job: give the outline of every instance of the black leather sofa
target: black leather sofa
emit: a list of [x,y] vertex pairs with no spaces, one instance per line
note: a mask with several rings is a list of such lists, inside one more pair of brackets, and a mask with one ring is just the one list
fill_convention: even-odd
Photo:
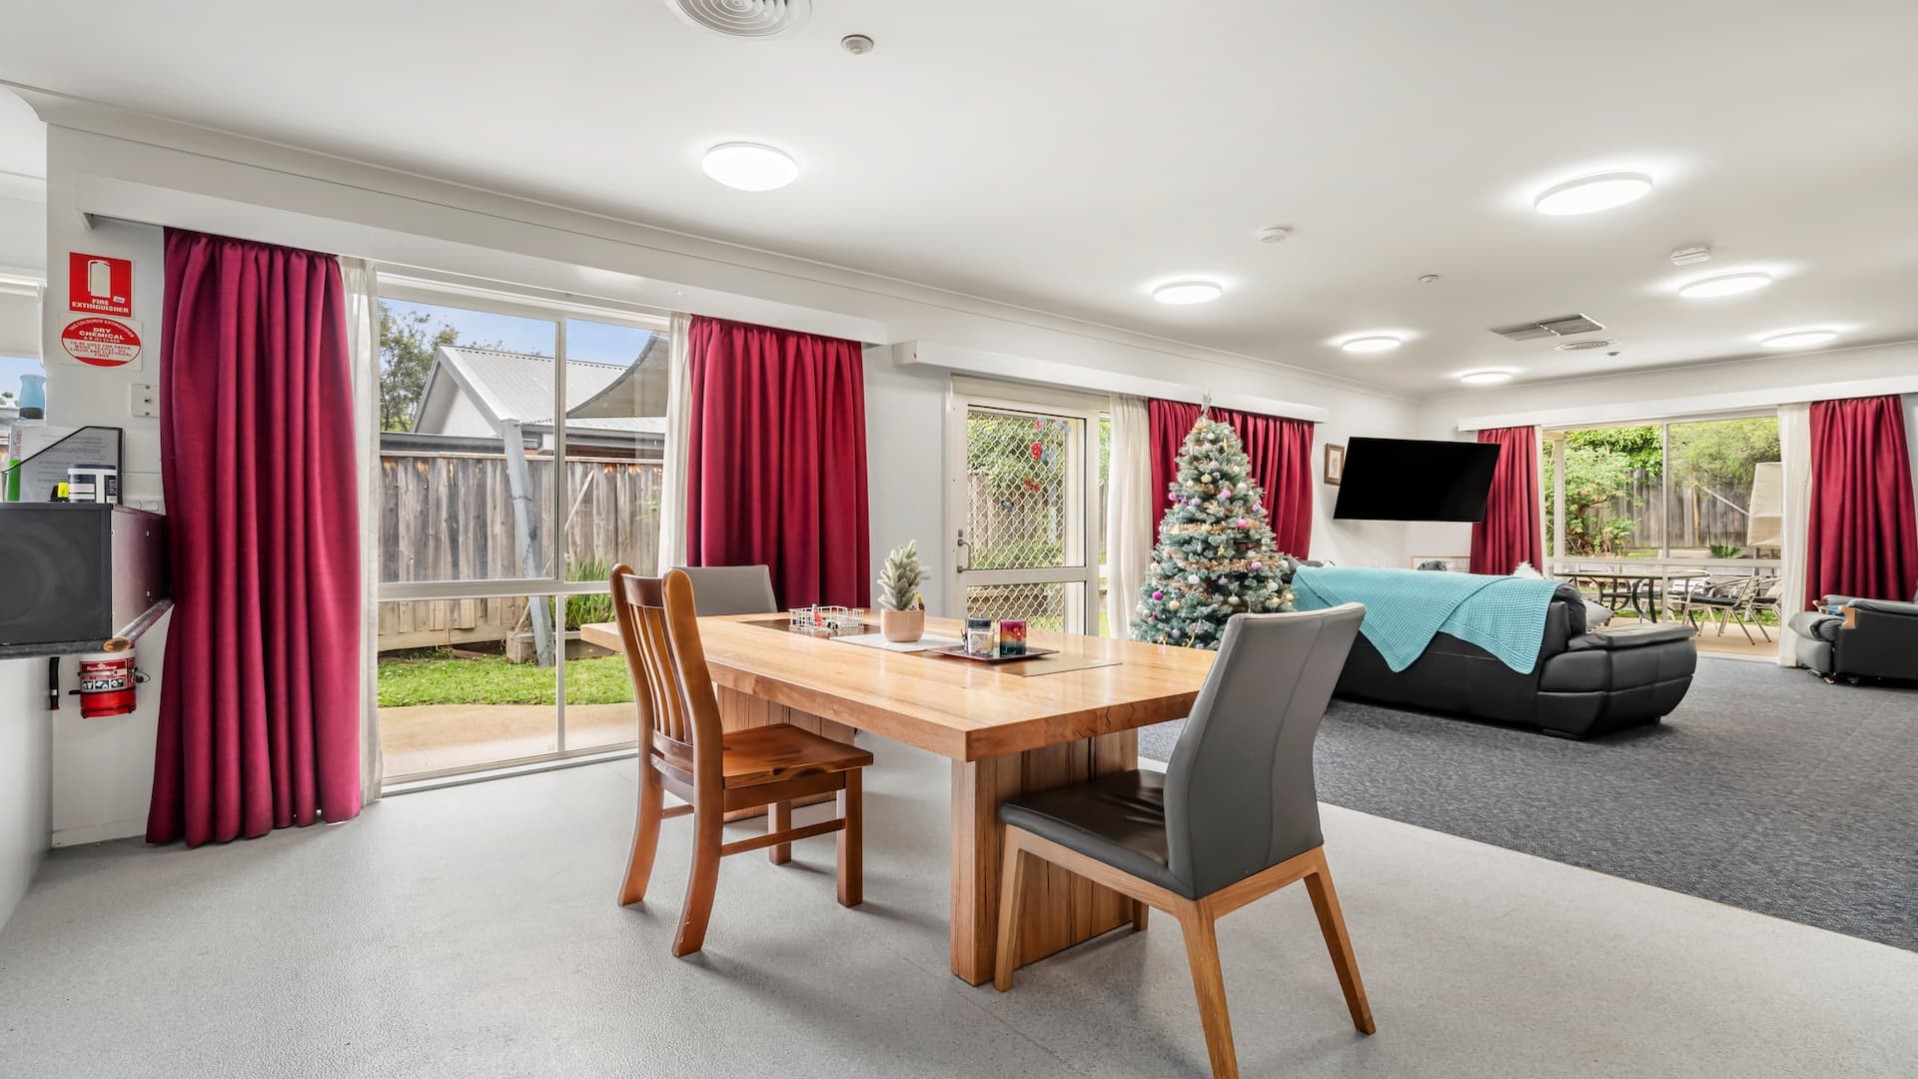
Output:
[[1587,633],[1585,604],[1575,588],[1566,583],[1552,597],[1538,660],[1530,673],[1520,674],[1485,650],[1444,633],[1437,634],[1424,654],[1404,671],[1392,672],[1379,652],[1361,635],[1353,646],[1335,691],[1338,697],[1530,727],[1558,736],[1585,738],[1656,721],[1672,711],[1687,693],[1698,661],[1694,630],[1683,622],[1642,625],[1604,633]]
[[1831,614],[1821,609],[1797,614],[1789,626],[1796,636],[1795,653],[1800,663],[1827,678],[1843,677],[1855,683],[1865,678],[1918,679],[1918,601],[1908,603],[1827,595],[1821,602],[1821,608],[1834,606],[1848,609],[1850,614]]

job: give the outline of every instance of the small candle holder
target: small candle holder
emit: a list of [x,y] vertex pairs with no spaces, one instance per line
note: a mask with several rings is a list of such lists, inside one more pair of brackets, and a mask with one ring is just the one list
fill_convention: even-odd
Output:
[[1001,620],[998,624],[998,652],[1002,655],[1024,655],[1027,650],[1027,638],[1028,628],[1025,620]]

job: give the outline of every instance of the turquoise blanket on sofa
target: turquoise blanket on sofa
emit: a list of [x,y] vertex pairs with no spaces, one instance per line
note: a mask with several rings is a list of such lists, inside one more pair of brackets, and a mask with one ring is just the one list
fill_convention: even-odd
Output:
[[1437,633],[1443,632],[1487,650],[1516,672],[1531,673],[1541,647],[1547,612],[1557,581],[1431,571],[1301,566],[1292,579],[1298,610],[1316,610],[1356,601],[1367,607],[1360,631],[1382,655],[1393,672],[1401,671],[1417,660]]

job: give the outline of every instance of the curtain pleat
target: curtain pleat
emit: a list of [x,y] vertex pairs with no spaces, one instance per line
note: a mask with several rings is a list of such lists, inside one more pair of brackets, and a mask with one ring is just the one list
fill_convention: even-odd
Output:
[[1111,434],[1106,530],[1108,584],[1106,608],[1108,631],[1113,637],[1128,639],[1140,589],[1149,563],[1164,492],[1152,486],[1153,442],[1149,409],[1145,398],[1117,394],[1110,402]]
[[[1313,512],[1312,452],[1314,425],[1310,422],[1213,407],[1210,415],[1232,427],[1245,447],[1252,474],[1262,486],[1263,501],[1279,552],[1303,559],[1309,557]],[[1153,398],[1148,404],[1151,436],[1152,497],[1155,514],[1163,512],[1168,486],[1176,473],[1179,448],[1202,412],[1201,405]]]
[[822,603],[866,607],[870,598],[868,514],[862,353],[856,342],[696,316],[687,327],[690,398],[687,459],[687,563],[696,566],[768,564],[782,607]]
[[160,386],[162,461],[175,604],[165,661],[148,840],[159,844],[183,837],[189,845],[263,834],[272,828],[349,819],[360,811],[360,550],[351,384],[341,274],[332,256],[168,229]]
[[1529,426],[1478,431],[1478,441],[1501,447],[1483,517],[1473,525],[1470,556],[1473,573],[1500,575],[1511,574],[1522,562],[1544,571],[1538,446],[1536,429]]

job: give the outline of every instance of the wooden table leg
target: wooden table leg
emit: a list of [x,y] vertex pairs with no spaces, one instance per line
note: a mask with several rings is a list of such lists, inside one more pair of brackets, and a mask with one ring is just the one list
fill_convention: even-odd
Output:
[[[1137,733],[1128,731],[997,758],[954,763],[952,793],[951,962],[953,973],[974,986],[993,980],[1003,831],[996,814],[998,803],[1019,793],[1050,789],[1137,767]],[[1034,864],[1026,869],[1017,965],[1024,965],[1131,922],[1135,914],[1130,899],[1051,864]]]

